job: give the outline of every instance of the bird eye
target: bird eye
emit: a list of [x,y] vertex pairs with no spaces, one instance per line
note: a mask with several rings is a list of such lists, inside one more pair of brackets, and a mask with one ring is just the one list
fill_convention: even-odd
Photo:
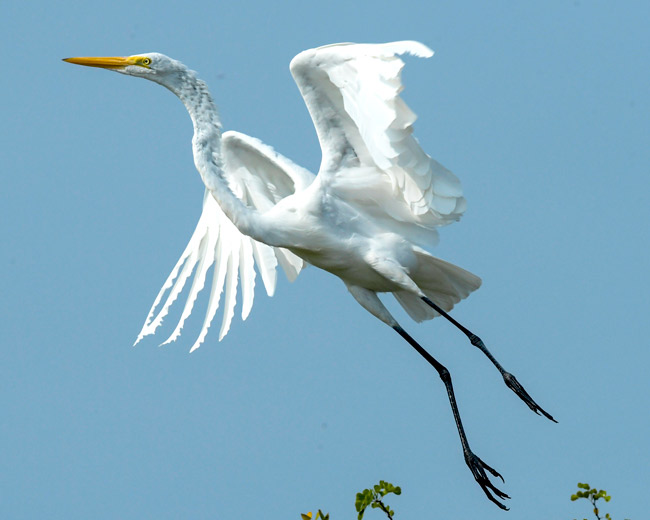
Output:
[[150,58],[146,57],[144,58],[141,60],[142,65],[148,66],[150,65],[152,60]]

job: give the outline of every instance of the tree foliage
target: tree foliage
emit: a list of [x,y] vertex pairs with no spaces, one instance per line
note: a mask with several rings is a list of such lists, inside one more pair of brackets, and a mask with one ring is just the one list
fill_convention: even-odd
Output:
[[575,501],[579,499],[586,499],[591,503],[595,517],[599,520],[605,519],[608,520],[612,520],[612,518],[607,512],[603,518],[600,515],[600,510],[598,506],[598,501],[602,499],[606,502],[611,501],[611,496],[604,490],[597,490],[596,488],[592,488],[588,483],[579,483],[577,485],[579,489],[576,493],[571,495],[571,501]]
[[[401,488],[382,480],[371,489],[366,489],[356,494],[355,507],[358,514],[358,520],[362,520],[365,512],[368,506],[381,509],[387,516],[389,520],[393,520],[395,512],[386,504],[382,500],[387,494],[392,493],[396,495],[401,495]],[[316,516],[312,518],[312,512],[301,514],[302,520],[329,520],[329,514],[325,514],[319,509]]]
[[[362,520],[365,512],[368,507],[375,509],[380,509],[385,513],[389,520],[393,520],[395,513],[383,500],[385,496],[391,493],[397,495],[401,495],[401,488],[381,479],[378,484],[374,485],[372,489],[366,489],[356,494],[355,507],[358,514],[358,520]],[[578,491],[571,495],[571,501],[575,501],[581,499],[587,499],[591,504],[593,513],[597,520],[613,520],[608,512],[602,517],[598,503],[600,499],[607,503],[611,500],[611,496],[607,494],[605,490],[593,488],[587,483],[577,483]],[[329,520],[329,514],[325,514],[319,509],[315,517],[312,516],[312,512],[305,514],[301,514],[302,520]]]
[[315,517],[312,519],[312,512],[310,512],[306,514],[301,514],[301,516],[302,520],[325,520],[329,520],[329,514],[323,514],[321,510],[319,509]]
[[358,520],[362,520],[365,511],[368,506],[381,509],[387,516],[389,520],[393,520],[395,512],[386,504],[381,499],[391,492],[399,496],[401,493],[401,488],[383,480],[380,480],[379,484],[375,485],[372,490],[368,489],[365,489],[361,492],[357,493],[356,497],[355,506],[358,513]]

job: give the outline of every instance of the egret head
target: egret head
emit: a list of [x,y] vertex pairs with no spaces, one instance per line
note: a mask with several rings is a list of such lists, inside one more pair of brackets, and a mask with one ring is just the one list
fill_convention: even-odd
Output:
[[79,57],[67,58],[63,60],[69,63],[112,70],[127,75],[148,79],[161,84],[169,88],[173,87],[175,83],[181,80],[182,76],[188,73],[187,67],[180,62],[162,54],[158,53],[146,53],[123,57]]

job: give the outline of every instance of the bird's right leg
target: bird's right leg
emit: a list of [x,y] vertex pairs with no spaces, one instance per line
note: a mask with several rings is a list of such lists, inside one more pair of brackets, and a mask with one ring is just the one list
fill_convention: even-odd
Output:
[[482,339],[461,324],[426,296],[422,296],[421,299],[442,316],[449,321],[468,337],[471,343],[484,353],[484,354],[500,372],[507,386],[518,395],[530,409],[539,415],[543,415],[553,422],[557,422],[554,418],[537,404],[518,381],[513,374],[507,372],[490,352],[485,345]]
[[372,314],[390,326],[401,336],[423,357],[435,368],[444,384],[447,391],[449,401],[459,435],[465,460],[475,479],[488,498],[502,509],[507,510],[506,506],[497,500],[494,495],[501,499],[511,498],[492,484],[487,476],[486,471],[499,478],[503,481],[503,477],[495,470],[485,463],[471,451],[461,420],[456,401],[449,371],[412,338],[399,324],[392,316],[379,299],[376,293],[361,287],[348,285],[348,290],[362,306]]

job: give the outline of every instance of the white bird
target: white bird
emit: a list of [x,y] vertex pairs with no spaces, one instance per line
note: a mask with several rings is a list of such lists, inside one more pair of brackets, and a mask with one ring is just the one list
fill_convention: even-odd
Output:
[[437,228],[458,220],[467,207],[458,178],[426,154],[411,133],[416,117],[401,98],[402,53],[428,58],[434,53],[420,42],[404,41],[383,44],[336,44],[305,51],[294,57],[289,67],[312,117],[322,149],[322,163],[316,176],[256,139],[234,132],[222,133],[217,109],[205,83],[183,64],[157,52],[123,57],[90,57],[65,59],[71,63],[108,69],[157,82],[172,91],[185,104],[194,125],[193,150],[195,165],[206,187],[201,217],[188,245],[158,295],[137,340],[155,331],[193,273],[193,280],[180,321],[166,343],[177,339],[199,292],[203,289],[209,268],[214,264],[209,301],[202,329],[191,351],[203,342],[225,289],[223,318],[219,340],[228,332],[234,312],[238,282],[241,278],[242,316],[245,320],[252,308],[256,265],[268,294],[272,296],[276,283],[276,265],[280,265],[292,281],[308,262],[339,277],[362,307],[395,330],[436,369],[445,385],[468,467],[488,498],[500,507],[506,509],[493,495],[501,499],[510,498],[491,483],[485,472],[502,477],[470,450],[458,412],[449,371],[428,353],[401,327],[380,300],[377,293],[391,293],[416,322],[442,315],[462,331],[498,368],[508,386],[534,411],[555,420],[538,406],[513,376],[502,368],[479,338],[448,315],[453,306],[481,285],[480,278],[425,251],[438,240]]

